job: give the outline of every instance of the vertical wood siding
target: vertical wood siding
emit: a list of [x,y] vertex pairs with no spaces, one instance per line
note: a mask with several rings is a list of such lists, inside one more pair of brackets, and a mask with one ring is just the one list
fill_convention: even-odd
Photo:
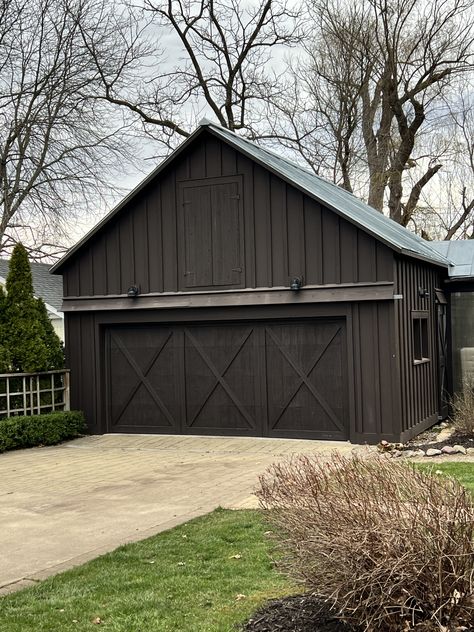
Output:
[[95,318],[93,314],[68,314],[65,320],[65,338],[66,362],[71,371],[71,408],[83,410],[91,432],[105,432],[100,426],[101,415],[97,411],[97,401],[100,383],[96,368],[99,354],[96,343]]
[[285,182],[213,137],[202,135],[190,149],[137,196],[84,247],[67,265],[64,271],[65,296],[117,295],[126,293],[130,285],[139,284],[142,293],[172,292],[185,289],[178,260],[180,254],[177,217],[178,183],[199,178],[216,178],[224,176],[242,176],[244,216],[244,284],[247,288],[281,286],[288,286],[292,277],[301,276],[306,284],[331,284],[393,280],[393,258],[391,250]]
[[[399,345],[400,379],[400,386],[402,406],[402,436],[408,438],[437,420],[439,403],[437,386],[438,378],[437,329],[434,287],[441,287],[441,273],[435,268],[426,264],[399,257],[396,262],[396,293],[402,295],[403,299],[396,301],[396,314]],[[428,337],[429,361],[415,364],[414,355],[412,311],[428,311]],[[430,295],[426,298],[421,298],[418,291],[420,287],[427,289]]]
[[[393,441],[400,440],[401,399],[395,336],[395,309],[392,302],[370,302],[347,304],[339,303],[336,309],[329,305],[313,306],[302,306],[297,310],[285,308],[250,308],[246,310],[221,310],[213,317],[219,322],[244,319],[251,325],[258,324],[259,318],[272,316],[288,318],[289,324],[296,318],[307,317],[309,312],[330,317],[333,312],[340,318],[347,313],[347,370],[348,378],[350,439],[354,442],[365,443],[374,443],[384,438]],[[126,312],[66,313],[66,348],[68,352],[68,365],[71,369],[71,402],[73,407],[84,410],[91,430],[98,433],[107,432],[105,410],[106,400],[110,395],[106,390],[103,337],[110,323],[134,325],[141,329],[145,323],[169,322],[169,318],[175,318],[177,322],[196,322],[201,318],[205,323],[216,310],[211,309],[200,315],[187,311],[179,316],[148,310],[144,314],[136,311],[132,314]]]
[[374,443],[381,439],[398,441],[400,432],[400,408],[399,371],[396,351],[394,306],[392,302],[353,303],[352,308],[353,370],[355,394],[355,426],[351,439],[355,442],[365,442]]

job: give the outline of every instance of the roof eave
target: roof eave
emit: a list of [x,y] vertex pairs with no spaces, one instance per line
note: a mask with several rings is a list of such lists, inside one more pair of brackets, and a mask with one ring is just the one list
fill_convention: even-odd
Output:
[[415,252],[404,248],[400,248],[399,251],[402,254],[406,256],[430,263],[430,264],[439,266],[439,267],[448,269],[453,264],[449,260],[443,261],[425,256],[420,253]]

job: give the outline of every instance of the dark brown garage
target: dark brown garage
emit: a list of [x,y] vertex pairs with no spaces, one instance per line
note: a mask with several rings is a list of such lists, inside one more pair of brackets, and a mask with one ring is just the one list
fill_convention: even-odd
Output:
[[353,441],[404,440],[437,421],[445,406],[443,346],[438,343],[440,297],[449,262],[422,240],[332,184],[218,126],[206,122],[53,268],[63,274],[67,353],[72,376],[71,393],[73,406],[85,409],[92,432],[145,432],[348,439]]

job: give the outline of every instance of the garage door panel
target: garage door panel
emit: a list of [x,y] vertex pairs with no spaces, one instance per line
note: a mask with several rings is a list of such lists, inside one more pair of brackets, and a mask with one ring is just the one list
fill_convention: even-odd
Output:
[[295,395],[287,405],[279,408],[275,406],[273,410],[275,416],[275,420],[272,427],[272,431],[297,432],[302,431],[309,432],[315,429],[319,432],[337,431],[333,420],[305,386],[301,386]]
[[252,323],[198,324],[162,326],[152,325],[111,327],[107,333],[108,345],[108,426],[110,431],[127,432],[152,432],[251,435],[347,439],[347,357],[344,319],[309,319],[300,321],[272,321]]
[[233,428],[244,434],[254,434],[258,432],[258,421],[256,417],[258,386],[259,379],[256,360],[255,327],[233,325],[235,326],[208,326],[199,328],[185,329],[185,356],[186,424],[189,431],[193,432],[209,430],[214,432],[220,428],[225,432]]
[[343,321],[310,321],[297,324],[291,323],[266,327],[267,402],[268,410],[269,433],[274,436],[309,435],[325,437],[329,435],[339,438],[346,438],[346,384],[343,359],[345,355],[343,349]]
[[199,430],[225,430],[229,431],[233,430],[237,430],[243,433],[247,433],[255,429],[255,419],[248,414],[242,414],[242,405],[236,406],[225,390],[218,384],[209,397],[199,410],[198,413],[188,420],[189,428],[197,432]]
[[130,432],[151,429],[173,432],[179,432],[180,412],[180,392],[175,377],[177,371],[179,356],[179,342],[175,331],[168,328],[136,327],[138,328],[114,328],[109,333],[109,363],[108,376],[110,396],[108,425],[111,431]]
[[115,421],[115,425],[135,427],[134,426],[154,428],[159,428],[173,430],[175,426],[174,419],[162,395],[160,397],[160,403],[156,400],[142,384],[136,392],[134,396],[122,411],[119,416]]

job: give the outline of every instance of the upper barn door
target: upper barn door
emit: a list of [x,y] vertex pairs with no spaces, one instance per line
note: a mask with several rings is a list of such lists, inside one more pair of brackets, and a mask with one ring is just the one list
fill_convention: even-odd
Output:
[[231,178],[214,178],[188,182],[179,184],[179,213],[180,289],[186,290],[195,289],[219,289],[244,287],[244,278],[243,215],[242,211],[241,180],[238,176]]

